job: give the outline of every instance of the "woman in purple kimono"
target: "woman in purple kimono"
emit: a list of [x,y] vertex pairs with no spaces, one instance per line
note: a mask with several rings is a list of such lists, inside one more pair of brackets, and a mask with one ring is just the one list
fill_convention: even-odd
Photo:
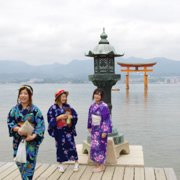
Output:
[[75,161],[74,171],[78,171],[79,168],[77,151],[76,150],[76,146],[75,142],[74,137],[76,134],[75,126],[78,120],[76,111],[67,104],[67,96],[70,93],[61,89],[58,89],[55,93],[55,104],[50,107],[47,114],[48,124],[48,131],[49,135],[55,138],[56,146],[57,150],[56,153],[57,157],[57,161],[59,164],[59,170],[60,172],[64,172],[64,168],[62,163],[66,161]]
[[93,96],[92,98],[96,101],[90,106],[89,110],[88,123],[88,130],[91,134],[91,145],[90,156],[91,160],[92,160],[97,163],[97,167],[91,170],[94,172],[100,172],[104,170],[104,165],[106,161],[106,149],[107,143],[108,133],[112,133],[112,124],[110,116],[110,111],[109,113],[108,105],[102,101],[104,94],[103,90],[98,88],[94,91]]

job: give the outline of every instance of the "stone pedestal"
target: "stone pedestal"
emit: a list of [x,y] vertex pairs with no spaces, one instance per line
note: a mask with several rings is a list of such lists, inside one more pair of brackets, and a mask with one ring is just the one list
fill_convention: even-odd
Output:
[[[112,137],[108,137],[107,149],[106,164],[116,164],[117,162],[117,160],[120,156],[120,154],[128,154],[130,152],[129,147],[129,143],[126,141],[123,142],[123,143],[116,145],[115,146],[114,141]],[[86,141],[84,141],[83,144],[82,149],[82,153],[84,154],[88,154],[88,163],[94,163],[90,158],[90,144]]]

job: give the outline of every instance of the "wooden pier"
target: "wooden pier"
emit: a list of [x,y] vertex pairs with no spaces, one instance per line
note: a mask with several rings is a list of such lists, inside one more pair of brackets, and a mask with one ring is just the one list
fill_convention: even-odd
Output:
[[[87,180],[177,180],[173,169],[171,168],[164,168],[132,167],[107,166],[106,167],[104,172],[96,173],[92,173],[91,169],[95,166],[84,165],[80,165],[80,168],[78,172],[73,172],[74,165],[65,165],[65,172],[61,174],[58,170],[58,168],[57,164],[43,164],[37,163],[36,168],[33,180]],[[18,169],[15,163],[13,162],[0,162],[0,180],[21,180],[20,174]]]

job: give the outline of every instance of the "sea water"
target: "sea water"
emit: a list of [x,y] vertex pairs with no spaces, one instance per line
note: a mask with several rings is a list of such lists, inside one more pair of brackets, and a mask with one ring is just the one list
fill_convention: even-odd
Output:
[[[130,84],[130,88],[127,92],[124,84],[118,84],[114,87],[120,89],[120,91],[112,91],[112,118],[113,124],[120,132],[124,134],[125,140],[129,141],[129,145],[139,145],[143,146],[145,167],[161,167],[159,168],[169,167],[174,168],[177,178],[180,177],[180,84],[149,84],[148,91],[144,91],[144,84]],[[54,102],[54,92],[59,88],[69,91],[68,102],[78,113],[78,118],[76,143],[79,144],[86,140],[88,134],[87,127],[87,120],[89,107],[93,101],[92,100],[92,95],[93,91],[96,87],[91,83],[89,84],[32,84],[33,90],[34,88],[33,102],[42,112],[44,116],[46,127],[47,129],[47,119],[46,115],[49,108]],[[8,135],[7,120],[7,115],[12,106],[16,105],[18,90],[21,84],[0,84],[0,157],[0,161],[13,161],[12,140]],[[54,139],[48,135],[47,131],[46,131],[44,140],[40,147],[38,158],[38,162],[45,163],[56,163],[56,152]]]

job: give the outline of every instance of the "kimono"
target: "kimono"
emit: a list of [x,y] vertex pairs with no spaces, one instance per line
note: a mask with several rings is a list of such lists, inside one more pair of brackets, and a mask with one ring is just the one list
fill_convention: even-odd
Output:
[[[106,153],[107,139],[108,135],[104,138],[101,137],[102,133],[112,133],[112,122],[110,117],[110,113],[107,104],[102,101],[98,103],[99,104],[94,103],[90,106],[89,110],[88,121],[88,129],[91,128],[91,146],[90,155],[90,159],[97,163],[99,163],[104,164],[106,160]],[[93,125],[92,122],[92,115],[100,116],[101,118],[100,124],[98,125]]]
[[23,109],[22,105],[18,104],[11,109],[8,115],[8,119],[7,121],[9,132],[9,136],[14,138],[13,139],[13,143],[14,157],[15,157],[17,152],[19,143],[21,142],[22,138],[26,138],[25,136],[21,136],[17,133],[19,132],[15,132],[14,133],[13,128],[20,126],[18,124],[26,121],[27,120],[34,125],[34,130],[33,134],[36,134],[37,136],[36,138],[30,141],[26,141],[25,144],[26,142],[27,161],[26,163],[22,163],[16,162],[17,165],[21,174],[22,179],[25,180],[32,180],[35,168],[37,155],[38,153],[39,146],[43,140],[45,128],[44,119],[41,112],[35,105],[29,106],[25,109]]
[[[48,123],[48,131],[49,135],[55,138],[56,148],[57,151],[56,152],[57,162],[61,162],[60,163],[67,161],[73,161],[78,160],[78,158],[74,136],[78,135],[76,133],[75,126],[77,123],[78,118],[77,115],[76,111],[72,108],[70,106],[69,104],[63,104],[62,108],[59,107],[59,105],[55,104],[49,108],[47,115]],[[57,124],[56,117],[62,114],[65,114],[65,109],[70,107],[71,109],[73,119],[72,120],[72,126],[68,126],[66,125],[62,127],[57,127]],[[61,121],[63,120],[58,120]]]

